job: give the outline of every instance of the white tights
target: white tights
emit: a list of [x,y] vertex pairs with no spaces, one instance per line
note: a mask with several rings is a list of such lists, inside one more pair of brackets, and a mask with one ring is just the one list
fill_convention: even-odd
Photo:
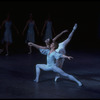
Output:
[[74,81],[80,86],[82,85],[80,81],[79,81],[74,77],[73,76],[66,73],[60,68],[54,65],[55,66],[50,67],[45,64],[37,64],[36,67],[36,77],[34,81],[38,82],[39,81],[40,69],[44,70],[45,71],[52,71],[58,73],[63,76],[66,77],[71,80]]

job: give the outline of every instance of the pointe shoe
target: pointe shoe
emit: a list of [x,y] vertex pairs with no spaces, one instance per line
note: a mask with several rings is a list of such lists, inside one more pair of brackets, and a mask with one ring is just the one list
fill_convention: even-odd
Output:
[[77,26],[77,24],[76,22],[73,28],[73,30],[76,30]]
[[56,76],[55,79],[55,83],[59,77],[60,79],[60,76]]

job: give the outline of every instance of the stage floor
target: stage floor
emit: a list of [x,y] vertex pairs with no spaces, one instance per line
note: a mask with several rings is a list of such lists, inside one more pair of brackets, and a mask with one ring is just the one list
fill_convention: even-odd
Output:
[[51,72],[46,72],[42,70],[41,70],[39,83],[35,83],[33,80],[35,79],[35,65],[37,64],[41,64],[46,63],[46,56],[42,55],[38,52],[36,50],[33,54],[29,55],[24,53],[14,54],[12,54],[8,56],[0,55],[0,99],[44,99],[89,99],[100,99],[100,53],[98,50],[90,51],[89,50],[87,51],[75,50],[77,51],[68,51],[67,55],[70,55],[74,57],[74,59],[70,61],[66,59],[63,68],[63,70],[68,73],[74,76],[78,79],[84,84],[82,85],[84,86],[80,87],[74,82],[67,79],[61,78],[56,82],[54,82],[55,73],[50,71]]

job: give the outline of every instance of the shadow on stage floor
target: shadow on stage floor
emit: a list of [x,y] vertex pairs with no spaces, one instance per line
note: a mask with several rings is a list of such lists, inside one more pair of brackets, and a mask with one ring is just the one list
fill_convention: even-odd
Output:
[[24,53],[14,54],[12,54],[8,56],[0,55],[0,99],[13,99],[11,98],[18,99],[44,99],[42,98],[49,99],[47,98],[54,99],[78,99],[87,99],[85,98],[94,99],[100,99],[100,56],[100,52],[98,51],[88,52],[90,51],[69,51],[68,54],[74,57],[74,59],[70,61],[66,59],[63,68],[63,70],[68,73],[75,76],[78,79],[84,84],[82,85],[84,86],[80,87],[75,83],[74,82],[64,78],[60,78],[57,82],[54,82],[55,73],[50,71],[51,72],[46,72],[41,70],[40,76],[39,83],[35,83],[33,80],[35,79],[35,65],[37,64],[41,64],[46,63],[46,56],[42,55],[38,52],[33,52],[33,54],[29,55]]

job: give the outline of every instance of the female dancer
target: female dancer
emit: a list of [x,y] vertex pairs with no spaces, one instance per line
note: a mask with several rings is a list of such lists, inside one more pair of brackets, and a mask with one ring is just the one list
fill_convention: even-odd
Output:
[[[50,18],[50,16],[47,17],[49,18],[45,21],[41,34],[42,38],[43,36],[43,41],[44,41],[49,38],[52,39],[53,37],[53,33],[55,36],[55,33],[53,27],[52,22]],[[45,34],[42,33],[46,32],[45,33]]]
[[[39,36],[39,33],[36,26],[35,22],[32,17],[32,13],[30,13],[29,18],[24,29],[22,33],[24,36],[24,33],[27,27],[28,27],[27,34],[26,42],[28,42],[26,43],[30,42],[34,43],[35,41],[35,29],[37,33]],[[33,47],[29,46],[29,50],[28,54],[31,54],[32,52],[32,48]]]
[[9,14],[8,12],[7,17],[3,22],[1,26],[1,28],[5,25],[4,39],[3,39],[5,43],[6,52],[6,56],[8,56],[9,52],[9,45],[13,42],[12,37],[12,29],[11,31],[12,25],[14,27],[17,32],[18,35],[19,33],[19,31],[18,30],[12,21],[10,17],[10,12]]
[[74,57],[64,55],[57,52],[54,50],[58,47],[57,43],[53,42],[52,44],[51,42],[50,49],[47,49],[43,48],[45,49],[40,49],[41,53],[45,55],[47,55],[47,64],[37,64],[36,67],[36,77],[34,81],[37,82],[39,82],[40,69],[44,70],[45,71],[52,71],[57,73],[75,82],[80,86],[82,86],[82,83],[76,79],[76,78],[69,74],[65,73],[62,69],[57,66],[55,60],[59,59],[60,58],[68,58],[69,60],[73,58]]
[[[70,41],[71,40],[75,30],[76,30],[77,27],[77,24],[75,24],[70,34],[69,34],[68,38],[65,40],[63,42],[59,43],[59,45],[58,48],[56,49],[56,52],[62,53],[60,53],[65,55],[66,54],[66,47]],[[60,58],[58,60],[56,60],[56,65],[61,68],[63,67],[63,64],[64,64],[64,58]],[[52,39],[52,41],[51,41],[51,39],[47,39],[45,40],[46,46],[47,48],[50,48],[50,43],[52,43],[53,40],[55,42],[58,37],[57,38],[56,37],[54,39]],[[59,77],[60,78],[60,75],[58,75],[55,77],[55,83]],[[30,45],[32,45],[32,43],[29,43]],[[60,33],[63,33],[64,31]],[[65,31],[66,31],[66,30]]]
[[[66,53],[66,47],[72,38],[73,35],[75,30],[76,30],[77,26],[77,24],[75,24],[72,30],[67,39],[60,43],[59,44],[58,49],[57,47],[56,52],[58,52],[65,55]],[[61,59],[56,60],[56,63],[58,67],[62,68],[64,63],[65,58],[64,60],[64,58],[59,58]],[[60,75],[58,74],[55,78],[55,83],[59,77],[60,79]]]

